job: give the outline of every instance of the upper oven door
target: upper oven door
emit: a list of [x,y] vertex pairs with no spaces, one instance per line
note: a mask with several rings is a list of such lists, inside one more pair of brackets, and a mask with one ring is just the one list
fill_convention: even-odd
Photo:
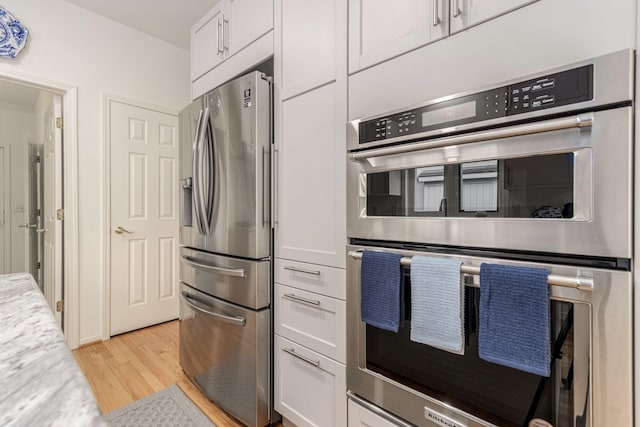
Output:
[[352,238],[410,242],[621,258],[631,258],[632,108],[625,107],[531,123],[351,153],[348,164],[348,236]]

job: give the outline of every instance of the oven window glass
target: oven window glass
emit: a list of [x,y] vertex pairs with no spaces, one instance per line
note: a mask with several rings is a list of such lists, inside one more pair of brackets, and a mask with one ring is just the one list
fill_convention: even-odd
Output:
[[462,212],[498,212],[498,160],[491,161],[486,161],[463,163],[460,167],[460,208]]
[[417,212],[427,213],[440,212],[442,200],[444,199],[444,166],[431,166],[433,167],[417,168],[415,172],[414,199],[414,211]]
[[481,161],[432,166],[367,174],[367,189],[366,210],[367,216],[386,216],[417,217],[421,216],[533,218],[540,219],[562,219],[573,218],[574,182],[574,153],[562,153],[520,158]]
[[[398,333],[389,332],[366,324],[366,365],[368,369],[499,426],[527,426],[531,419],[539,418],[545,420],[555,427],[574,427],[573,375],[574,317],[573,303],[552,301],[551,307],[552,355],[557,356],[553,359],[550,378],[539,376],[482,360],[478,355],[478,333],[480,288],[465,287],[465,351],[463,356],[454,354],[419,343],[410,340],[411,316],[409,268],[404,270],[405,284],[405,307],[406,315]],[[589,319],[574,319],[586,323]]]

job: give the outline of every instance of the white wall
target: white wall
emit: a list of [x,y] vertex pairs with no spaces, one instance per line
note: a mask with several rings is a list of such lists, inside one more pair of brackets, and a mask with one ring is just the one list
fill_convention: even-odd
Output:
[[101,94],[105,92],[176,110],[187,104],[190,98],[189,56],[188,52],[70,4],[61,0],[3,0],[1,4],[30,30],[28,44],[16,60],[0,59],[0,75],[6,70],[9,74],[22,73],[76,85],[78,89],[79,201],[79,341],[81,345],[102,338],[104,255],[103,251],[104,203],[103,160],[104,156],[102,103]]
[[1,102],[0,107],[0,146],[9,147],[11,158],[10,163],[11,173],[10,177],[11,183],[10,190],[11,196],[9,210],[6,217],[10,220],[10,229],[6,229],[11,243],[11,252],[6,255],[11,257],[10,269],[7,273],[23,272],[27,270],[25,246],[26,229],[17,227],[27,222],[26,208],[27,198],[25,193],[26,185],[26,171],[25,173],[27,147],[29,142],[34,142],[36,137],[35,120],[35,114],[31,108],[20,105]]

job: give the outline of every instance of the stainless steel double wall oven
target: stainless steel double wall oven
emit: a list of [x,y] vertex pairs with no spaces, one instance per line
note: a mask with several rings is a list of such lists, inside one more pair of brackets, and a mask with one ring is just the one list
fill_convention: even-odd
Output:
[[[471,92],[449,96],[399,111],[387,112],[350,122],[348,145],[348,292],[348,354],[347,381],[350,394],[383,409],[387,415],[421,426],[516,426],[543,421],[553,426],[633,426],[632,309],[632,225],[634,52],[622,51]],[[363,249],[399,253],[407,267],[415,254],[461,259],[465,293],[465,356],[451,354],[410,340],[411,312],[407,314],[397,335],[363,323],[360,318],[360,260]],[[482,289],[477,268],[484,262],[550,269],[552,367],[549,379],[481,360],[478,356],[478,301]],[[410,269],[405,266],[403,280],[410,307]]]

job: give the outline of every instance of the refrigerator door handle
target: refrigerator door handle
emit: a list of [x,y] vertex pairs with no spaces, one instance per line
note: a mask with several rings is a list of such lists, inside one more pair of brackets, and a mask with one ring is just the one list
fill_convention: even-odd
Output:
[[200,195],[201,191],[200,168],[201,161],[200,160],[200,142],[204,112],[201,110],[199,114],[196,130],[195,138],[193,146],[192,167],[192,182],[194,210],[198,232],[200,234],[204,234],[204,230],[202,218],[201,196]]
[[202,173],[200,177],[202,181],[201,196],[200,194],[203,212],[204,231],[206,235],[211,235],[211,225],[214,211],[215,195],[215,142],[210,115],[210,110],[207,106],[204,111],[203,131],[201,135],[201,152],[200,165]]
[[216,318],[224,322],[239,326],[245,326],[246,322],[245,318],[241,316],[231,316],[211,311],[212,307],[206,305],[190,297],[190,295],[183,291],[181,294],[186,304],[193,309],[199,312]]
[[246,275],[245,270],[240,268],[228,268],[215,266],[203,263],[198,260],[186,255],[182,255],[181,258],[188,264],[195,268],[200,269],[207,270],[207,271],[228,276],[244,278]]
[[278,227],[278,207],[279,199],[278,201],[279,189],[278,187],[279,183],[278,175],[279,171],[279,159],[280,151],[278,147],[274,144],[272,152],[272,191],[273,191],[271,204],[272,210],[271,214],[274,227]]
[[269,203],[270,197],[270,181],[271,177],[270,166],[270,159],[271,155],[270,151],[268,147],[263,147],[263,178],[262,201],[262,207],[263,223],[266,227],[270,225],[269,219],[270,211]]

